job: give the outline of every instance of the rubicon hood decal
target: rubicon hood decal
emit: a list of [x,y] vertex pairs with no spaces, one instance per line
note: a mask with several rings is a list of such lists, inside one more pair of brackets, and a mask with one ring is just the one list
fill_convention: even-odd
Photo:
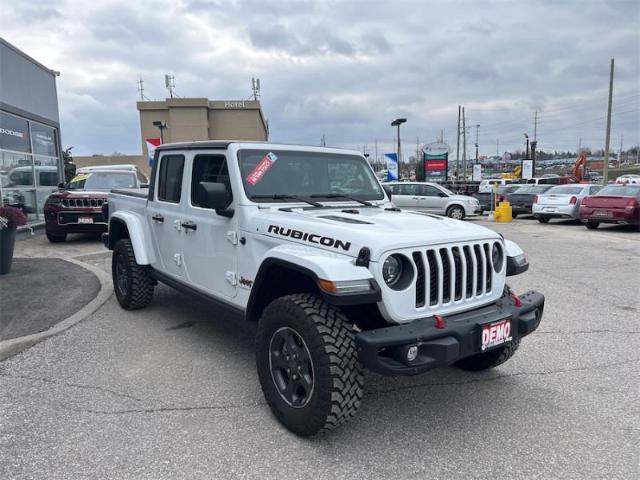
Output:
[[328,247],[332,247],[337,249],[341,249],[345,251],[349,251],[351,247],[351,242],[341,240],[326,236],[301,231],[275,225],[269,225],[268,229],[268,233],[272,233],[294,239],[302,240],[314,244],[319,244]]

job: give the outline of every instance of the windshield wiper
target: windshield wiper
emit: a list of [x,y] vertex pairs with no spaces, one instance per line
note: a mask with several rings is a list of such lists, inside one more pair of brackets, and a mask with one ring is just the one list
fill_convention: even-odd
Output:
[[315,207],[321,208],[324,206],[317,202],[307,199],[293,195],[283,194],[262,194],[260,195],[251,195],[249,199],[270,199],[277,200],[288,199],[295,200],[307,203]]
[[368,206],[373,206],[373,204],[365,200],[360,199],[344,194],[330,193],[328,194],[314,194],[309,197],[314,198],[342,198],[357,202],[363,205]]

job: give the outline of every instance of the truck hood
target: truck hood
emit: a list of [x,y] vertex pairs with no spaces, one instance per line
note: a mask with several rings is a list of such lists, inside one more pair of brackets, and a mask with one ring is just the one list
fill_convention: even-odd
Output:
[[51,194],[52,197],[57,198],[102,198],[106,199],[108,196],[108,191],[82,190],[57,190]]
[[429,246],[448,243],[500,238],[498,234],[487,228],[467,222],[411,211],[396,211],[379,207],[351,207],[323,208],[282,207],[259,210],[249,222],[253,228],[246,228],[247,232],[257,233],[282,240],[293,242],[355,257],[362,247],[369,247],[372,261],[377,261],[384,252],[396,249]]

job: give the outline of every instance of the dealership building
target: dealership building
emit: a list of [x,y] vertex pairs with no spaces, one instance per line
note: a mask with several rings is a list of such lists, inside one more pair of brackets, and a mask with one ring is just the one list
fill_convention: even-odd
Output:
[[42,209],[46,198],[57,186],[63,176],[63,168],[60,148],[61,144],[56,79],[59,74],[41,64],[0,37],[0,195],[3,205],[11,205],[22,209],[27,215],[30,222],[42,220]]

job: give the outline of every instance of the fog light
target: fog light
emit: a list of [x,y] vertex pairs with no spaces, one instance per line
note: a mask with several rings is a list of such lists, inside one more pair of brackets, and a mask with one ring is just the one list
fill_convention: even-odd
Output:
[[406,356],[408,361],[412,362],[417,358],[418,354],[418,347],[414,345],[408,348]]

